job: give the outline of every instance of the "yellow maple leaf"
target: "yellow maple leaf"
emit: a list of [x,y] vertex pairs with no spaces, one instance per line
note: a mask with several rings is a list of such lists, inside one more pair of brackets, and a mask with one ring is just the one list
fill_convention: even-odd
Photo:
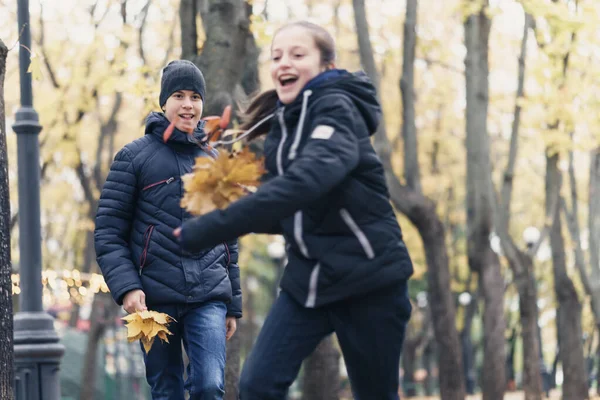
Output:
[[231,203],[251,192],[255,191],[256,187],[260,184],[259,180],[264,172],[262,160],[257,160],[254,154],[245,148],[240,151],[229,154],[222,154],[216,159],[205,157],[196,158],[193,172],[182,177],[185,192],[180,205],[195,215],[201,215],[216,209],[221,209],[226,207]]
[[145,310],[130,314],[121,319],[127,322],[126,326],[128,332],[127,337],[129,342],[140,340],[142,343],[146,352],[149,352],[157,336],[163,341],[168,342],[167,335],[173,334],[165,327],[171,322],[175,320],[167,314],[161,313],[155,311]]
[[150,351],[155,339],[154,337],[150,338],[146,337],[142,337],[141,341],[144,347],[145,352],[147,353]]
[[41,62],[39,58],[35,53],[31,53],[30,58],[30,64],[27,71],[27,72],[32,74],[32,79],[37,80],[42,80],[43,76],[41,66]]

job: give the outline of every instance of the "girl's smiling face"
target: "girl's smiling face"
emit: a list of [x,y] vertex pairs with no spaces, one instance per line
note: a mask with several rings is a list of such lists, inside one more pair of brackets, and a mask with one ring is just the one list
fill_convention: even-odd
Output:
[[196,128],[203,112],[203,102],[201,96],[193,91],[189,90],[180,90],[173,93],[167,100],[164,110],[165,116],[170,122],[174,122],[176,128],[184,132],[192,133]]
[[284,104],[290,104],[298,95],[306,83],[326,69],[321,60],[321,52],[318,48],[314,39],[310,31],[300,26],[291,26],[278,32],[274,38],[271,47],[271,75],[279,100]]

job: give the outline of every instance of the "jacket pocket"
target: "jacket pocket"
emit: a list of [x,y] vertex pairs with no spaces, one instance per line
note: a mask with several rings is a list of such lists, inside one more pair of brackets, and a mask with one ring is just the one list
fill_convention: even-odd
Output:
[[143,237],[144,248],[140,256],[140,276],[146,263],[151,237],[155,227],[154,225],[149,225],[146,230]]
[[145,191],[154,187],[159,186],[164,184],[168,184],[167,185],[173,182],[177,178],[173,177],[169,177],[171,178],[166,179],[153,183],[150,184],[142,188],[144,189],[141,190]]
[[372,246],[367,237],[354,220],[349,212],[345,209],[340,209],[340,215],[343,220],[349,229],[350,229],[361,245],[368,259],[373,259],[375,256]]

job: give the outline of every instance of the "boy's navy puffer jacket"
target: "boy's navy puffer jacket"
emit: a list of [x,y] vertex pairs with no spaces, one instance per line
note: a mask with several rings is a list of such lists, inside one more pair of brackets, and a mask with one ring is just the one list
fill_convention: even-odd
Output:
[[[221,300],[228,303],[228,316],[242,317],[242,305],[238,259],[238,249],[236,240],[223,240],[190,253],[183,250],[172,231],[192,216],[180,207],[180,200],[184,192],[181,176],[191,171],[196,156],[210,156],[191,140],[190,136],[176,129],[167,143],[163,142],[162,136],[169,123],[163,114],[153,113],[147,118],[145,135],[127,145],[116,155],[100,197],[95,229],[95,245],[97,260],[109,288],[116,302],[121,306],[125,293],[140,288],[145,292],[147,305],[150,309],[153,304],[183,304],[198,303],[210,300]],[[200,127],[195,133],[195,138],[204,134]]]
[[181,242],[184,248],[192,251],[251,232],[260,233],[282,232],[288,245],[288,261],[281,284],[281,288],[307,307],[316,307],[353,296],[368,293],[408,279],[414,270],[394,212],[390,204],[383,167],[370,142],[370,136],[376,131],[381,113],[374,88],[364,73],[353,74],[339,70],[332,70],[315,77],[292,103],[277,109],[264,145],[265,163],[268,171],[273,176],[254,193],[234,203],[224,210],[218,210],[187,222],[183,225]]

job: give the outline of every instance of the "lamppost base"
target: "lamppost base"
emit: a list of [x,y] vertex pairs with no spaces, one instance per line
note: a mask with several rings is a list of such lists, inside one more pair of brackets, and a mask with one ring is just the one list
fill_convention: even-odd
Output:
[[59,368],[61,359],[64,353],[64,346],[59,343],[59,338],[54,328],[54,319],[48,314],[44,312],[18,312],[14,318],[14,352],[15,374],[15,400],[60,400],[60,387]]

